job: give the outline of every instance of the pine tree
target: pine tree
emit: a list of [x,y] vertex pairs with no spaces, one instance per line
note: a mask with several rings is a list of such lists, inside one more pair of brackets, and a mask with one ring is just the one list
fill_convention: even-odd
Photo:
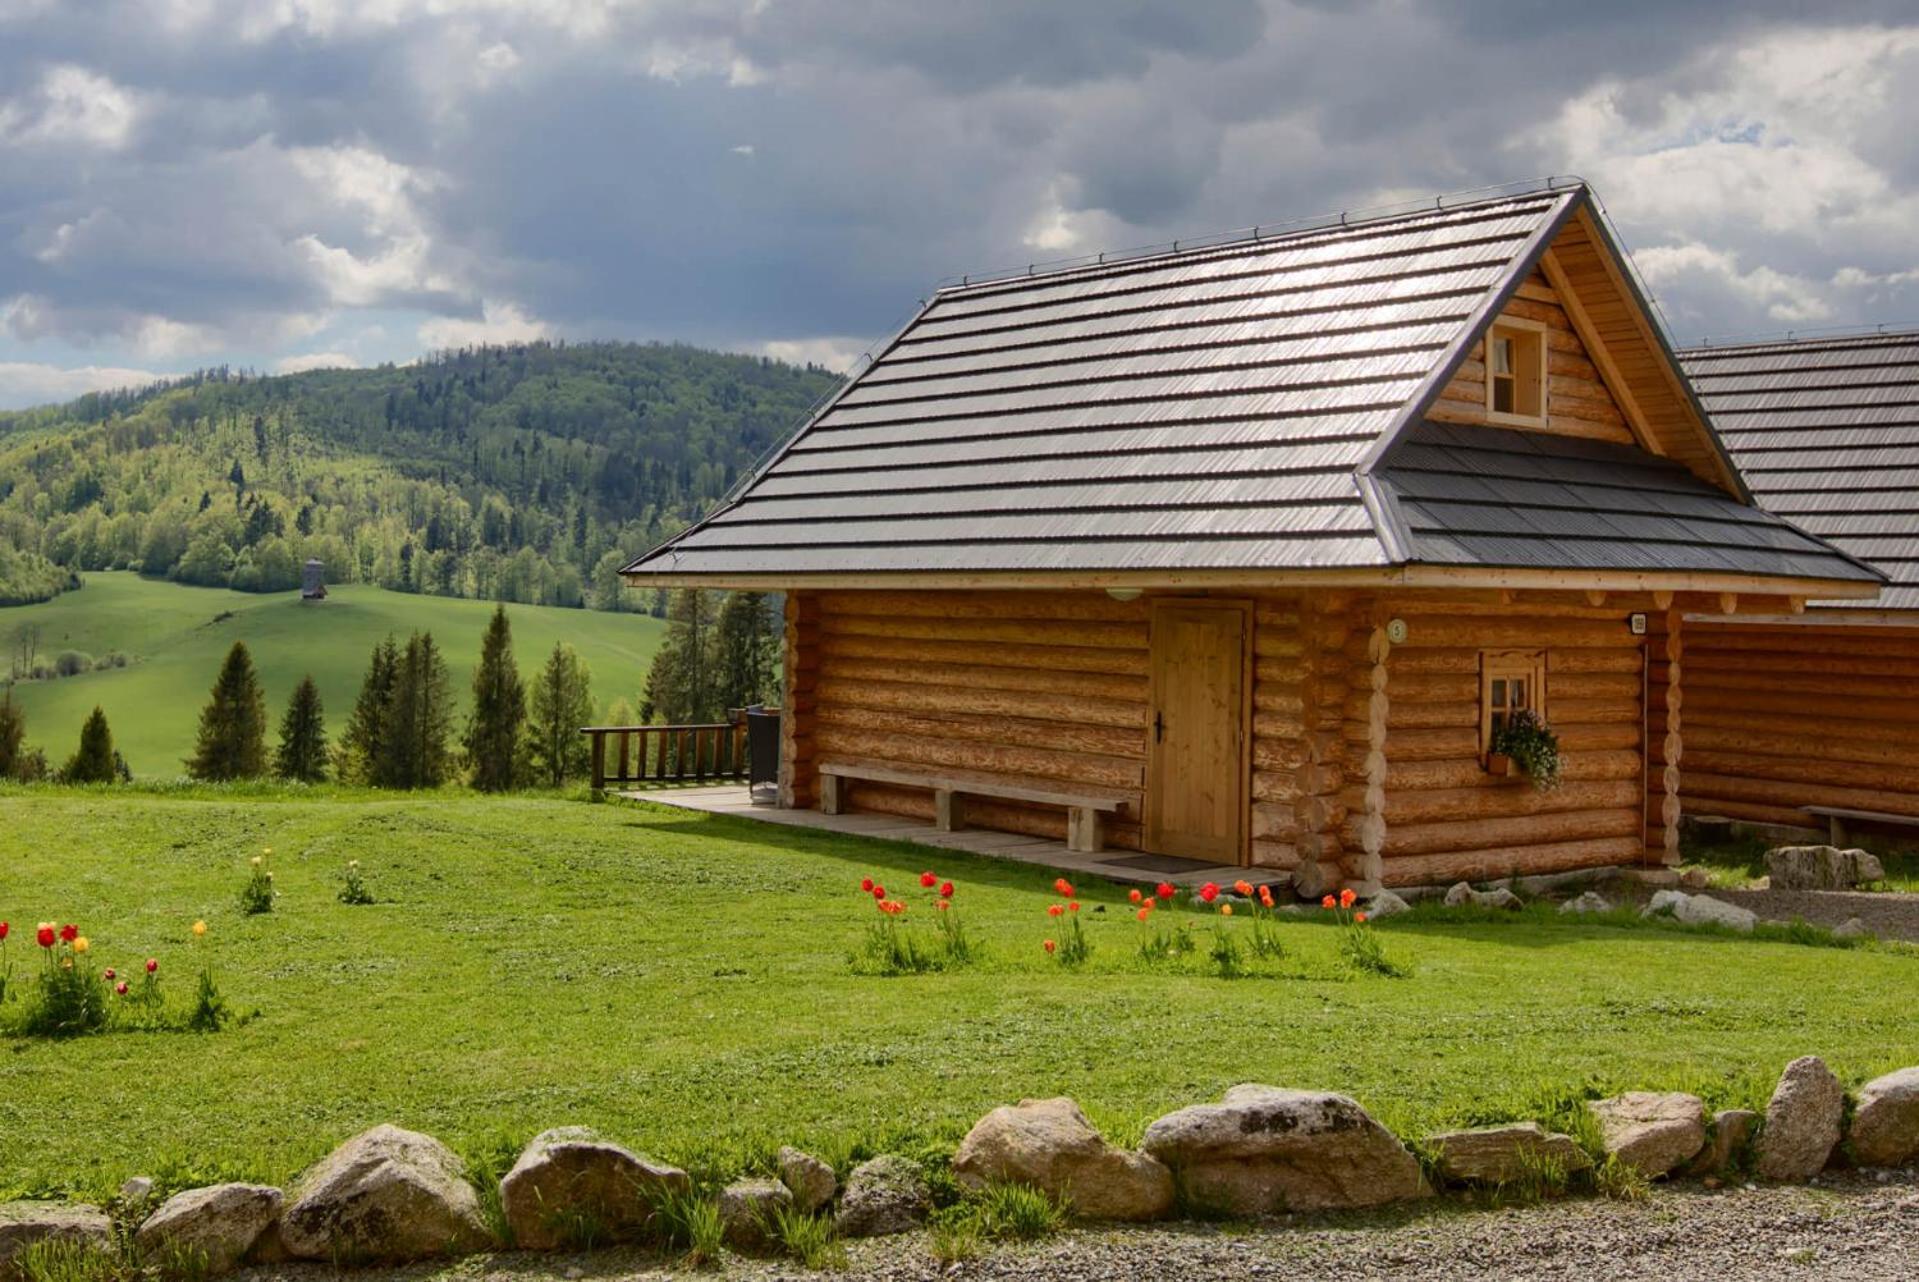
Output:
[[714,629],[718,704],[724,708],[735,708],[772,701],[777,697],[782,636],[781,625],[768,594],[753,592],[734,592],[727,595],[718,612]]
[[327,755],[323,710],[317,687],[309,674],[303,678],[292,694],[280,726],[280,740],[275,759],[275,774],[282,779],[310,783],[322,782],[326,777]]
[[505,791],[515,785],[522,730],[526,716],[525,690],[513,656],[510,624],[503,605],[497,606],[484,637],[480,662],[473,676],[473,707],[463,742],[473,766],[472,786],[483,791]]
[[706,592],[696,589],[673,590],[668,603],[668,635],[651,663],[644,695],[643,714],[669,724],[707,723],[717,719],[721,707],[714,642],[714,604]]
[[217,781],[257,778],[266,772],[267,761],[265,744],[266,716],[264,696],[245,643],[237,640],[229,651],[201,716],[195,753],[186,763],[189,775],[198,780]]
[[446,781],[451,707],[450,685],[445,664],[430,633],[414,633],[398,658],[386,715],[388,730],[373,781],[380,786],[396,788],[439,788]]
[[336,776],[344,783],[376,784],[378,768],[384,756],[389,725],[387,720],[398,662],[398,649],[390,635],[374,647],[363,683],[346,730],[336,748]]
[[585,737],[578,732],[592,717],[589,669],[570,646],[558,642],[532,689],[530,728],[530,753],[534,769],[540,781],[555,787],[562,786],[569,777],[586,771],[590,751]]
[[120,778],[110,729],[101,707],[96,705],[82,729],[78,750],[68,762],[62,774],[64,781],[72,783],[110,783]]
[[18,777],[23,756],[23,744],[26,725],[24,712],[12,699],[12,688],[9,682],[0,696],[0,779]]

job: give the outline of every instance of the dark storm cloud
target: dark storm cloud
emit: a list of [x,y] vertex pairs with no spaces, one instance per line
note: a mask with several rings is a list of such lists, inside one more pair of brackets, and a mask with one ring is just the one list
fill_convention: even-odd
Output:
[[[1580,167],[1593,169],[1635,247],[1658,249],[1659,287],[1691,321],[1722,327],[1911,301],[1898,221],[1919,197],[1919,164],[1906,137],[1919,69],[1907,32],[1859,27],[1901,17],[1891,4],[1831,14],[1783,4],[1278,3],[1111,0],[904,5],[877,0],[707,0],[625,5],[586,0],[443,0],[417,9],[387,0],[312,0],[282,9],[221,0],[111,4],[0,0],[0,359],[31,359],[35,343],[95,344],[102,360],[275,359],[313,332],[368,334],[366,355],[405,357],[422,344],[418,317],[505,318],[511,332],[674,337],[731,345],[881,333],[943,276]],[[1835,65],[1803,85],[1761,57],[1783,40]],[[1795,187],[1818,213],[1761,227],[1755,209],[1794,209]],[[1848,294],[1829,283],[1844,268],[1871,282]]]

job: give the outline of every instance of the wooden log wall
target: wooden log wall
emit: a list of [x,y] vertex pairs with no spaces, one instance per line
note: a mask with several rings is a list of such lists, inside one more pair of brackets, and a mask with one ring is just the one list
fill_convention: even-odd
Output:
[[789,592],[785,596],[780,767],[778,774],[780,805],[787,808],[812,808],[818,801],[818,778],[813,737],[819,664],[819,605],[817,593]]
[[1912,628],[1694,622],[1685,624],[1685,766],[1679,783],[1685,812],[1799,827],[1824,827],[1799,807],[1825,805],[1919,817],[1919,622]]
[[[1353,882],[1377,879],[1387,885],[1422,885],[1642,862],[1646,856],[1643,639],[1630,631],[1629,613],[1647,611],[1650,601],[1622,600],[1593,605],[1562,599],[1509,605],[1440,594],[1384,594],[1367,615],[1368,621],[1405,620],[1407,640],[1390,646],[1368,629],[1349,640],[1347,657],[1356,675],[1345,721],[1348,754],[1365,754],[1377,742],[1374,713],[1384,710],[1382,832],[1377,862],[1367,859],[1369,787],[1363,777],[1346,786],[1345,873]],[[1482,650],[1541,650],[1546,656],[1546,717],[1561,739],[1563,783],[1555,790],[1540,793],[1522,778],[1489,776],[1481,764],[1479,748],[1479,675]],[[1383,685],[1372,685],[1383,653]]]
[[[1635,440],[1625,415],[1574,328],[1553,286],[1536,269],[1501,313],[1501,317],[1527,320],[1547,326],[1547,420],[1543,430],[1558,434],[1630,444]],[[1433,420],[1487,425],[1485,344],[1483,336],[1427,415]]]
[[[1107,845],[1138,848],[1147,726],[1148,605],[1144,599],[1119,603],[1103,593],[835,591],[813,594],[819,613],[817,704],[812,721],[812,746],[821,759],[1008,773],[1036,780],[1127,789],[1134,798],[1105,828]],[[1060,808],[968,797],[965,807],[967,825],[1065,840],[1067,815]],[[852,781],[846,798],[852,808],[931,819],[934,801],[927,790]]]

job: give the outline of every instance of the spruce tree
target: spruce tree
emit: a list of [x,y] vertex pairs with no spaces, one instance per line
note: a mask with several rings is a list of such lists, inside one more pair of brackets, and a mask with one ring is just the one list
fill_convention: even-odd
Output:
[[414,633],[397,661],[387,712],[388,729],[373,781],[380,786],[398,788],[437,788],[446,781],[451,710],[450,685],[445,664],[430,633]]
[[473,706],[463,742],[472,763],[472,786],[483,791],[504,791],[515,786],[522,731],[526,716],[525,690],[512,653],[510,624],[503,605],[497,606],[484,637],[480,662],[473,676]]
[[531,699],[530,754],[534,768],[541,782],[558,788],[572,775],[583,774],[588,764],[590,750],[586,740],[578,731],[591,720],[590,673],[571,646],[557,643],[534,686]]
[[96,705],[82,729],[78,749],[63,771],[63,780],[72,783],[104,783],[117,781],[119,773],[111,732],[101,707]]
[[280,740],[275,759],[275,772],[280,779],[311,783],[325,780],[327,757],[323,710],[317,687],[309,674],[303,678],[292,694],[280,726]]
[[267,721],[264,696],[245,643],[237,640],[229,651],[201,716],[195,753],[186,763],[189,775],[198,780],[219,781],[256,778],[267,772],[265,733]]
[[9,682],[0,696],[0,778],[16,778],[21,772],[25,726],[25,713],[12,699],[12,686]]
[[742,591],[728,594],[720,607],[714,629],[718,701],[721,707],[732,708],[771,701],[777,696],[782,638],[780,622],[768,594]]
[[398,652],[394,638],[390,635],[373,648],[366,674],[346,729],[336,748],[336,775],[343,783],[378,784],[377,774],[385,753],[389,709],[398,661]]
[[717,719],[721,705],[715,638],[715,609],[709,594],[697,589],[677,589],[669,596],[667,637],[650,665],[644,696],[643,716],[670,724],[706,723]]

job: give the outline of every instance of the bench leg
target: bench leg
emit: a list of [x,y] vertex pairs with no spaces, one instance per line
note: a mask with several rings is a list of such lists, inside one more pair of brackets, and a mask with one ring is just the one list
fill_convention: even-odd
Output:
[[1099,812],[1089,807],[1071,807],[1068,811],[1068,823],[1067,844],[1069,850],[1078,853],[1099,853],[1103,848],[1101,837]]
[[935,789],[934,794],[935,807],[934,826],[938,832],[953,832],[963,827],[963,798],[950,789]]
[[1847,836],[1845,822],[1840,816],[1828,816],[1829,828],[1829,845],[1842,849],[1847,848]]
[[843,811],[843,781],[839,776],[822,774],[819,778],[819,806],[821,814],[830,815],[840,815]]

